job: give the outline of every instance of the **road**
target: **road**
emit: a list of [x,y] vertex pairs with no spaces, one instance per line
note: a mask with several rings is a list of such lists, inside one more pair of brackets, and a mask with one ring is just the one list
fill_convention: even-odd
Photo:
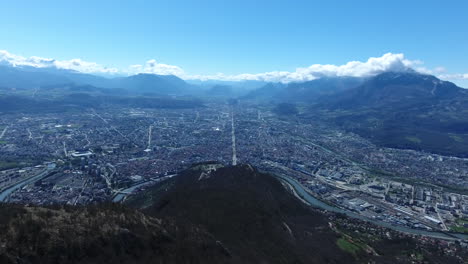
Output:
[[73,203],[73,205],[75,205],[76,206],[79,200],[84,192],[86,188],[86,186],[90,180],[90,179],[89,175],[88,177],[84,182],[81,188],[82,188],[82,190],[79,195],[78,195]]
[[29,133],[28,141],[29,141],[33,139],[32,133],[29,128],[27,128],[27,132]]
[[3,202],[7,201],[9,197],[12,193],[28,184],[30,184],[38,181],[39,180],[44,178],[49,175],[52,170],[56,167],[55,163],[51,163],[49,164],[48,164],[46,169],[37,175],[33,176],[29,178],[19,182],[2,191],[0,194],[0,202]]
[[162,177],[156,177],[152,178],[148,181],[136,184],[128,188],[117,191],[116,194],[112,200],[113,202],[118,203],[124,201],[128,195],[132,194],[132,192],[136,190],[136,189],[145,185],[152,184],[150,183],[154,182],[158,183],[166,180],[171,178],[175,176],[177,176],[177,174],[172,174],[174,175],[170,175]]
[[302,171],[298,171],[282,165],[276,162],[269,161],[265,161],[265,163],[270,165],[281,169],[285,171],[287,171],[293,174],[302,174],[308,176],[312,176],[316,179],[322,183],[326,185],[331,185],[339,189],[347,191],[359,191],[359,189],[348,186],[344,185],[346,184],[341,184],[331,180],[328,180],[324,177],[312,172],[309,173],[304,170]]
[[344,162],[357,166],[367,171],[370,169],[365,165],[360,163],[354,162],[356,161],[351,160],[343,155],[334,150],[329,149],[325,147],[314,143],[301,137],[294,137],[294,139],[300,142],[309,149],[312,146],[317,148],[329,154],[333,155],[338,159],[339,159]]
[[94,115],[101,119],[105,124],[109,125],[110,128],[116,132],[121,136],[126,139],[126,140],[130,142],[130,140],[123,134],[113,126],[105,119],[101,116],[93,109],[92,110],[94,113]]
[[[350,191],[359,191],[359,189],[352,188],[342,185],[337,184],[333,181],[329,181],[323,177],[315,174],[306,174],[304,175],[314,176],[318,180],[325,184],[328,184],[340,189]],[[395,205],[386,203],[385,201],[383,202],[376,200],[369,200],[364,197],[358,195],[354,197],[358,197],[363,199],[372,204],[376,204],[380,207],[384,208],[389,211],[396,213],[401,213],[402,211],[395,211]],[[269,162],[265,162],[271,166],[276,167],[293,174],[304,174],[304,172],[297,171],[284,166],[275,162],[267,161]],[[422,222],[423,224],[432,228],[436,230],[439,228],[438,227],[426,221],[424,221],[420,215],[416,216],[412,215],[407,215],[418,222]],[[307,188],[300,185],[302,187],[309,193]],[[329,208],[326,210],[334,211]],[[366,217],[362,216],[361,217],[368,219]],[[338,210],[342,210],[340,207]],[[446,227],[444,230],[447,231]]]
[[237,161],[236,146],[235,128],[234,117],[234,111],[232,108],[231,116],[232,134],[232,164],[233,166],[237,165]]
[[151,146],[152,130],[153,126],[151,125],[149,126],[148,135],[148,139],[147,150],[151,150]]
[[444,230],[448,230],[448,229],[445,223],[443,218],[442,218],[438,209],[438,205],[440,204],[436,203],[435,208],[435,210]]
[[64,140],[63,142],[63,149],[65,157],[68,157],[68,153],[66,148],[66,144]]
[[107,187],[113,192],[116,191],[112,188],[112,184],[111,180],[114,176],[117,171],[117,169],[112,164],[108,163],[105,165],[112,169],[112,172],[110,176],[108,177],[103,174],[102,175],[103,178],[105,179]]
[[88,137],[88,134],[84,133],[85,137],[85,139],[87,142],[87,144],[83,147],[84,149],[88,148],[91,144],[91,143]]
[[6,126],[0,135],[0,139],[2,139],[7,131],[8,127],[9,126]]

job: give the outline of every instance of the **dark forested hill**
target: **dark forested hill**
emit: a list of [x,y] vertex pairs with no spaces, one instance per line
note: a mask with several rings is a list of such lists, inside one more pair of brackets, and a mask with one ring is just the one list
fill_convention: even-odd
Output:
[[226,167],[216,163],[206,163],[196,165],[177,176],[131,198],[126,206],[114,204],[105,204],[74,207],[70,206],[44,207],[0,204],[0,264],[21,263],[27,264],[42,263],[235,263],[451,263],[462,263],[467,256],[457,245],[436,242],[426,239],[419,241],[405,235],[342,216],[314,210],[304,204],[289,191],[287,186],[272,175],[261,173],[249,165]]
[[[449,262],[458,262],[454,259],[441,257],[440,253],[429,253],[427,245],[422,247],[416,240],[396,235],[393,239],[371,232],[362,235],[365,239],[355,237],[350,240],[348,235],[360,229],[374,229],[366,224],[344,218],[328,215],[310,208],[289,192],[286,185],[270,174],[261,173],[250,165],[240,165],[232,167],[224,167],[214,164],[201,164],[184,172],[173,180],[151,189],[146,192],[136,196],[128,202],[131,206],[139,208],[148,215],[164,219],[172,219],[180,225],[191,224],[201,226],[220,241],[235,263],[356,263],[372,261],[379,263],[394,263],[397,259],[403,263],[409,263],[414,260],[407,252],[417,252],[416,248],[421,247],[420,253],[432,259],[427,262],[437,263],[442,258]],[[348,250],[353,247],[355,251]]]
[[159,189],[135,198],[130,204],[135,205],[147,205],[147,199],[151,199],[154,203],[144,209],[147,214],[156,217],[167,217],[181,223],[192,223],[203,226],[219,240],[239,263],[310,263],[343,262],[350,257],[336,246],[337,235],[329,229],[327,221],[321,214],[312,212],[292,195],[288,193],[278,180],[273,177],[258,172],[249,165],[225,168],[220,168],[212,172],[195,168],[184,173],[173,182],[174,186],[164,193]]
[[26,207],[17,205],[0,205],[0,263],[5,264],[22,263],[26,264],[45,263],[185,263],[223,263],[229,259],[211,235],[196,226],[175,226],[174,223],[146,216],[140,212],[117,205],[108,204],[95,206],[54,208]]

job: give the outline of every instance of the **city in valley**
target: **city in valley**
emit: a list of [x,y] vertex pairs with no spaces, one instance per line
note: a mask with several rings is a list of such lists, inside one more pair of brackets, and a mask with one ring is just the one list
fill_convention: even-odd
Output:
[[128,264],[168,263],[180,264],[364,264],[468,264],[468,32],[468,1],[270,1],[86,1],[44,1],[4,1],[0,18],[0,244],[0,264]]
[[43,205],[54,204],[80,205],[108,201],[121,202],[130,195],[171,177],[195,163],[213,161],[227,165],[250,164],[264,171],[292,179],[314,197],[329,205],[361,216],[371,221],[385,222],[391,225],[419,230],[460,232],[467,229],[468,205],[468,159],[433,154],[418,151],[380,147],[355,134],[347,132],[317,119],[304,116],[280,116],[266,105],[248,102],[219,100],[205,103],[202,107],[186,109],[162,109],[113,107],[52,113],[5,113],[0,116],[0,201]]

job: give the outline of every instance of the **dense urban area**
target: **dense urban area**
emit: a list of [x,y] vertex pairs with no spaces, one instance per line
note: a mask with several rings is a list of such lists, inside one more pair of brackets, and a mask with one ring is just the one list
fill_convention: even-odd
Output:
[[247,163],[268,172],[289,177],[297,181],[313,196],[330,205],[359,214],[365,218],[414,229],[464,232],[468,231],[468,197],[466,191],[468,184],[468,159],[430,154],[422,152],[378,147],[358,135],[342,131],[322,122],[294,116],[277,115],[268,107],[256,104],[235,101],[226,103],[212,102],[195,109],[154,109],[109,107],[105,109],[42,114],[9,113],[0,115],[0,201],[30,204],[70,204],[75,205],[114,200],[120,202],[133,192],[138,192],[147,186],[176,175],[180,171],[195,163],[207,161],[214,161],[233,165]]

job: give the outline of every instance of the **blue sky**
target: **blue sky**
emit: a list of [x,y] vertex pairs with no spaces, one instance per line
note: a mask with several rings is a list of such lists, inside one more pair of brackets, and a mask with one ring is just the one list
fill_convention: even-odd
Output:
[[[191,75],[211,75],[219,73],[231,75],[277,71],[294,71],[299,67],[307,67],[313,64],[325,64],[342,65],[350,61],[367,61],[369,57],[379,57],[386,53],[403,54],[405,59],[425,62],[419,66],[431,71],[440,66],[438,73],[454,79],[462,79],[463,75],[454,78],[453,74],[468,74],[468,1],[375,1],[262,1],[220,1],[179,1],[86,1],[25,1],[3,1],[0,11],[0,50],[25,57],[36,56],[61,60],[78,59],[120,69],[126,69],[131,65],[143,65],[150,60],[169,65],[174,65]],[[462,80],[455,80],[459,83],[467,83]]]

